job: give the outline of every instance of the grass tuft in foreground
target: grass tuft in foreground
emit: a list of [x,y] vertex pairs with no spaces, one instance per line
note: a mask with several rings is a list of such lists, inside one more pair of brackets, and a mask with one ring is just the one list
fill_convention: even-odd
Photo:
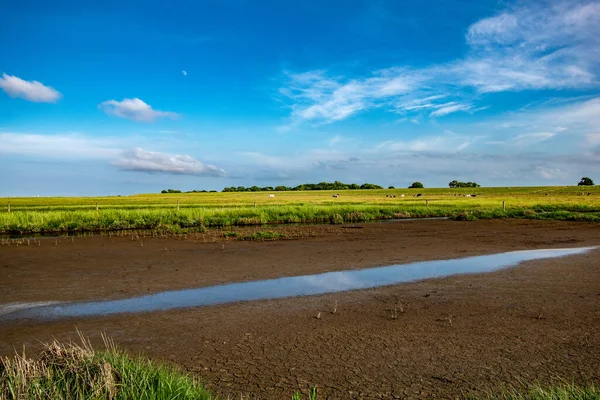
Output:
[[110,340],[106,339],[107,350],[95,351],[87,340],[80,335],[82,342],[81,346],[75,343],[63,344],[56,342],[48,343],[36,359],[28,359],[24,354],[9,358],[0,358],[0,398],[5,399],[187,399],[207,400],[216,398],[201,386],[197,380],[167,367],[153,363],[145,359],[133,359],[116,349]]

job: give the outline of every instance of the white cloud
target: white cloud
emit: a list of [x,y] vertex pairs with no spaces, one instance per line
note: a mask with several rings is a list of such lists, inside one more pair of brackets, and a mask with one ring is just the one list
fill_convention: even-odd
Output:
[[483,92],[491,92],[511,90],[581,88],[599,85],[596,76],[599,65],[598,57],[600,53],[600,1],[563,0],[538,3],[534,2],[525,3],[520,7],[477,22],[470,27],[466,36],[467,41],[472,47],[468,58],[454,67],[454,71],[464,84],[474,86]]
[[330,139],[328,143],[329,143],[329,146],[334,146],[338,144],[344,140],[344,138],[340,135],[336,135]]
[[467,111],[472,109],[472,105],[468,104],[453,102],[437,105],[435,106],[436,110],[429,115],[433,117],[438,116],[443,116],[452,113],[460,111]]
[[102,102],[98,107],[104,111],[108,115],[140,121],[147,122],[151,122],[158,118],[166,117],[167,118],[174,119],[179,116],[177,113],[152,109],[154,108],[137,97],[132,99],[124,99],[121,101],[111,100]]
[[503,42],[514,41],[516,35],[519,22],[518,18],[514,15],[506,12],[504,12],[496,16],[483,19],[470,26],[467,35],[467,41],[472,44],[486,44],[490,42]]
[[532,127],[541,132],[550,132],[559,133],[562,135],[568,134],[572,136],[584,135],[596,132],[600,123],[600,97],[597,97],[585,100],[576,99],[566,103],[557,105],[551,104],[541,106],[541,107],[528,109],[515,113],[508,113],[495,118],[501,120],[500,127],[512,129],[519,129],[523,130],[528,127]]
[[360,111],[374,107],[380,102],[395,96],[410,92],[418,83],[421,77],[407,72],[393,69],[377,71],[370,77],[366,79],[344,81],[341,77],[329,77],[322,71],[313,71],[296,74],[287,74],[289,81],[287,86],[279,89],[281,94],[297,102],[292,107],[292,116],[301,120],[320,120],[326,122],[330,122],[342,120]]
[[520,134],[511,139],[514,143],[520,146],[525,146],[537,143],[548,140],[556,136],[556,134],[552,132],[537,132],[535,133]]
[[11,97],[16,98],[22,98],[29,101],[34,102],[55,103],[62,97],[61,93],[56,90],[37,81],[27,81],[15,76],[8,75],[4,72],[0,80],[0,88]]
[[[367,75],[350,78],[328,74],[321,70],[293,74],[287,73],[287,81],[279,92],[292,101],[292,121],[317,121],[329,123],[345,119],[365,110],[379,108],[402,113],[418,113],[433,109],[431,117],[446,115],[452,112],[469,110],[474,112],[483,108],[473,105],[478,93],[548,89],[556,90],[597,88],[600,84],[597,76],[600,69],[600,0],[551,0],[547,2],[522,2],[520,6],[501,11],[498,15],[482,19],[470,26],[465,38],[469,50],[458,59],[418,69],[400,66],[375,71]],[[439,100],[443,97],[454,104],[443,106]]]
[[136,148],[123,152],[120,157],[112,161],[112,165],[124,170],[151,172],[157,172],[173,174],[193,175],[202,176],[223,176],[226,174],[224,170],[209,164],[205,164],[198,160],[187,155],[179,155],[156,152],[146,151],[140,148]]
[[183,70],[181,71],[184,76],[187,76],[188,72],[187,74],[187,71]]

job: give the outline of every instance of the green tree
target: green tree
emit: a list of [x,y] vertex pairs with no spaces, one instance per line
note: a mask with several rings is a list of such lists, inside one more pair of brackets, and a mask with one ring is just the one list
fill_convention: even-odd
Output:
[[411,186],[408,187],[410,188],[424,188],[424,185],[420,182],[416,181],[418,182],[413,182]]
[[593,186],[594,184],[593,180],[591,178],[587,177],[583,177],[578,184],[578,186]]
[[473,182],[462,182],[455,180],[454,180],[449,183],[449,187],[452,188],[477,188],[481,186],[477,183]]

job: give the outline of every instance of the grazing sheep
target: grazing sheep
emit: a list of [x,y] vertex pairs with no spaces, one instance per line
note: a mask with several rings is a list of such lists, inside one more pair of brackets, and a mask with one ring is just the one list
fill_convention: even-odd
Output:
[[402,193],[401,197],[405,197],[404,193],[403,195]]
[[420,197],[423,195],[420,193],[416,195],[416,197]]
[[591,194],[591,192],[588,192],[587,195],[590,196]]
[[273,198],[276,196],[274,194],[270,194],[269,196],[268,194],[269,198]]
[[472,195],[468,194],[463,197],[472,197],[470,196]]
[[333,197],[334,198],[338,198],[339,196],[339,194],[333,194],[332,198]]

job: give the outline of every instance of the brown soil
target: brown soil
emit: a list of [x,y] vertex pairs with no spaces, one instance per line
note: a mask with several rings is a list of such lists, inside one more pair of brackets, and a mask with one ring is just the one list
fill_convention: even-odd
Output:
[[[459,276],[375,289],[319,296],[140,314],[133,314],[43,323],[0,323],[0,354],[9,354],[25,344],[35,348],[39,340],[76,338],[75,326],[98,343],[103,330],[125,349],[177,364],[201,376],[217,393],[237,399],[241,393],[260,399],[290,398],[292,391],[316,385],[322,398],[453,398],[468,393],[480,393],[521,382],[550,382],[557,379],[600,382],[600,249],[583,255],[531,262],[495,273]],[[104,299],[222,283],[368,267],[423,260],[452,258],[522,249],[589,246],[600,245],[599,224],[546,221],[493,221],[466,222],[440,221],[365,224],[337,226],[271,228],[301,239],[265,243],[228,241],[213,232],[179,239],[102,237],[68,240],[43,239],[40,244],[0,246],[0,303]]]

